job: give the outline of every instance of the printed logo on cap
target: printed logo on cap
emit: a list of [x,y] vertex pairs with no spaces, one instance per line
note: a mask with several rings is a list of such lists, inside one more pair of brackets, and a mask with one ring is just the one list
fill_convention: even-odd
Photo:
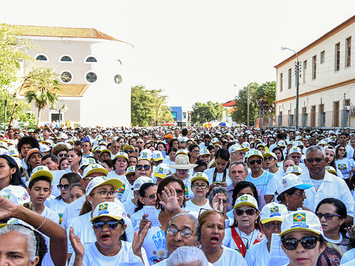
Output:
[[306,223],[306,214],[304,213],[295,213],[297,214],[293,214],[293,226],[291,226],[291,228],[298,227],[308,228],[309,227]]
[[248,200],[248,196],[242,196],[240,200],[243,201],[247,201]]
[[286,179],[282,179],[282,181],[284,188],[287,187],[287,180]]
[[7,199],[11,198],[10,197],[10,195],[4,195],[3,197]]
[[98,216],[109,213],[108,210],[108,204],[106,203],[99,205]]
[[199,173],[196,173],[196,177],[203,177],[202,173],[201,172],[197,172]]
[[274,206],[270,208],[270,217],[281,216],[280,212],[279,214],[279,210],[278,206]]
[[94,165],[92,165],[91,168],[93,169],[97,169],[98,167],[98,165],[96,164]]
[[124,193],[125,189],[125,184],[123,184],[122,187],[116,190],[118,194],[119,192],[119,194],[122,193],[120,194]]

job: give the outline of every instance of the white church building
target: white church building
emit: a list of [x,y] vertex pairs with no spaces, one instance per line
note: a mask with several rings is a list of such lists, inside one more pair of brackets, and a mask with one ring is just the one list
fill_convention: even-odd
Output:
[[[13,26],[15,31],[20,37],[29,39],[40,47],[40,51],[28,51],[37,61],[24,61],[21,75],[26,75],[34,65],[52,68],[59,76],[61,90],[56,92],[59,97],[58,104],[52,108],[48,107],[41,112],[41,124],[57,121],[69,121],[79,126],[131,127],[131,86],[129,74],[130,61],[133,50],[133,45],[110,36],[93,28],[77,28],[30,26]],[[33,103],[32,108],[33,113],[37,114],[37,109]],[[21,91],[19,97],[24,98],[25,91]]]

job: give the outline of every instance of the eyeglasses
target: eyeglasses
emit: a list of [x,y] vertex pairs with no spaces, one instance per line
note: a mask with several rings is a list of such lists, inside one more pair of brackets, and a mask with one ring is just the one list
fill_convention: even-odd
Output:
[[134,153],[136,151],[132,150],[128,150],[130,151],[127,151],[127,153]]
[[199,188],[199,187],[203,189],[205,189],[209,186],[206,184],[194,184],[191,186],[195,188]]
[[102,197],[115,196],[116,196],[117,192],[112,190],[113,191],[100,191],[93,193],[91,193],[91,195],[98,194]]
[[179,231],[181,236],[181,237],[186,238],[187,238],[191,237],[194,232],[190,229],[189,228],[185,228],[181,230],[178,229],[174,227],[169,227],[167,230],[167,235],[170,236],[176,236]]
[[148,170],[152,167],[149,165],[136,165],[136,169],[138,170],[142,170],[144,167],[144,170]]
[[280,230],[281,230],[281,223],[279,224],[269,223],[265,223],[267,224],[263,224],[264,227],[270,229],[270,230],[274,230],[276,228]]
[[70,185],[69,184],[65,184],[65,185],[60,184],[56,186],[58,187],[57,188],[60,190],[63,188],[66,190],[68,189]]
[[294,194],[298,196],[304,196],[305,195],[305,191],[301,192],[299,192],[295,193],[297,192],[293,193]]
[[308,163],[313,163],[314,161],[318,163],[322,162],[324,159],[322,158],[309,158],[307,159],[306,159]]
[[270,161],[274,159],[275,158],[271,156],[269,157],[265,157],[264,160],[266,161]]
[[322,214],[324,213],[316,213],[316,214],[320,221],[321,220],[323,216],[327,221],[328,219],[328,221],[333,219],[335,217],[341,217],[341,215],[328,213]]
[[148,196],[143,197],[146,198],[153,200],[156,199],[156,194],[152,194]]
[[288,250],[295,250],[300,242],[304,249],[311,249],[315,248],[316,245],[319,240],[319,238],[315,236],[308,236],[306,237],[301,238],[303,239],[289,238],[283,238],[282,241],[283,246]]
[[249,216],[251,216],[255,214],[256,212],[256,210],[252,208],[249,208],[245,210],[241,209],[236,209],[236,214],[237,216],[241,216],[245,213]]
[[262,162],[262,160],[260,159],[258,160],[251,160],[249,161],[250,165],[254,165],[256,163],[260,165]]
[[185,191],[183,190],[175,190],[175,191],[178,196],[182,196],[185,195]]
[[113,230],[117,228],[119,223],[119,221],[117,220],[111,220],[107,221],[93,221],[92,224],[94,229],[97,230],[101,230],[106,224],[108,228]]
[[59,152],[58,157],[66,157],[68,155],[65,153],[60,153]]

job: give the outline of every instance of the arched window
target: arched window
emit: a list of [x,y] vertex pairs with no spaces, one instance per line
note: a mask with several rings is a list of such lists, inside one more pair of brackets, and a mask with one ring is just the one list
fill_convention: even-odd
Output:
[[97,79],[97,75],[93,72],[88,72],[86,75],[86,80],[90,83],[94,83]]
[[36,60],[41,61],[48,61],[47,57],[45,55],[41,54],[37,56],[36,59]]
[[65,71],[63,72],[62,72],[60,77],[63,83],[68,83],[72,81],[72,74],[70,72],[66,71]]
[[114,76],[114,81],[116,84],[120,84],[122,82],[122,78],[121,75],[118,74]]
[[97,59],[96,58],[92,56],[88,56],[85,61],[86,62],[90,63],[97,62]]
[[67,55],[65,55],[61,57],[60,61],[63,62],[72,62],[73,61],[71,57]]

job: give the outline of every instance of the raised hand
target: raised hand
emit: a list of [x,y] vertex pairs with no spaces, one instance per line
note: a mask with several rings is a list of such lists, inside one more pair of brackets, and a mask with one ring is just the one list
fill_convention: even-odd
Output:
[[17,216],[15,215],[18,209],[18,206],[14,203],[8,199],[3,197],[4,196],[0,196],[0,219],[5,219],[15,217]]
[[165,197],[165,201],[160,201],[160,204],[167,210],[174,213],[178,213],[181,208],[179,205],[177,198],[175,189],[172,187],[164,187],[164,189],[162,192],[162,193]]
[[212,204],[212,208],[215,210],[222,212],[224,211],[223,198],[220,196],[223,196],[219,193],[218,193],[213,197]]
[[134,237],[132,244],[132,249],[134,254],[140,257],[141,257],[141,251],[142,245],[144,241],[145,237],[146,236],[148,231],[151,224],[148,220],[143,229],[138,232],[138,231],[135,232]]
[[69,236],[70,241],[75,253],[75,256],[78,257],[83,257],[85,252],[84,247],[81,242],[79,237],[76,235],[74,235],[73,227],[70,227],[70,231]]

